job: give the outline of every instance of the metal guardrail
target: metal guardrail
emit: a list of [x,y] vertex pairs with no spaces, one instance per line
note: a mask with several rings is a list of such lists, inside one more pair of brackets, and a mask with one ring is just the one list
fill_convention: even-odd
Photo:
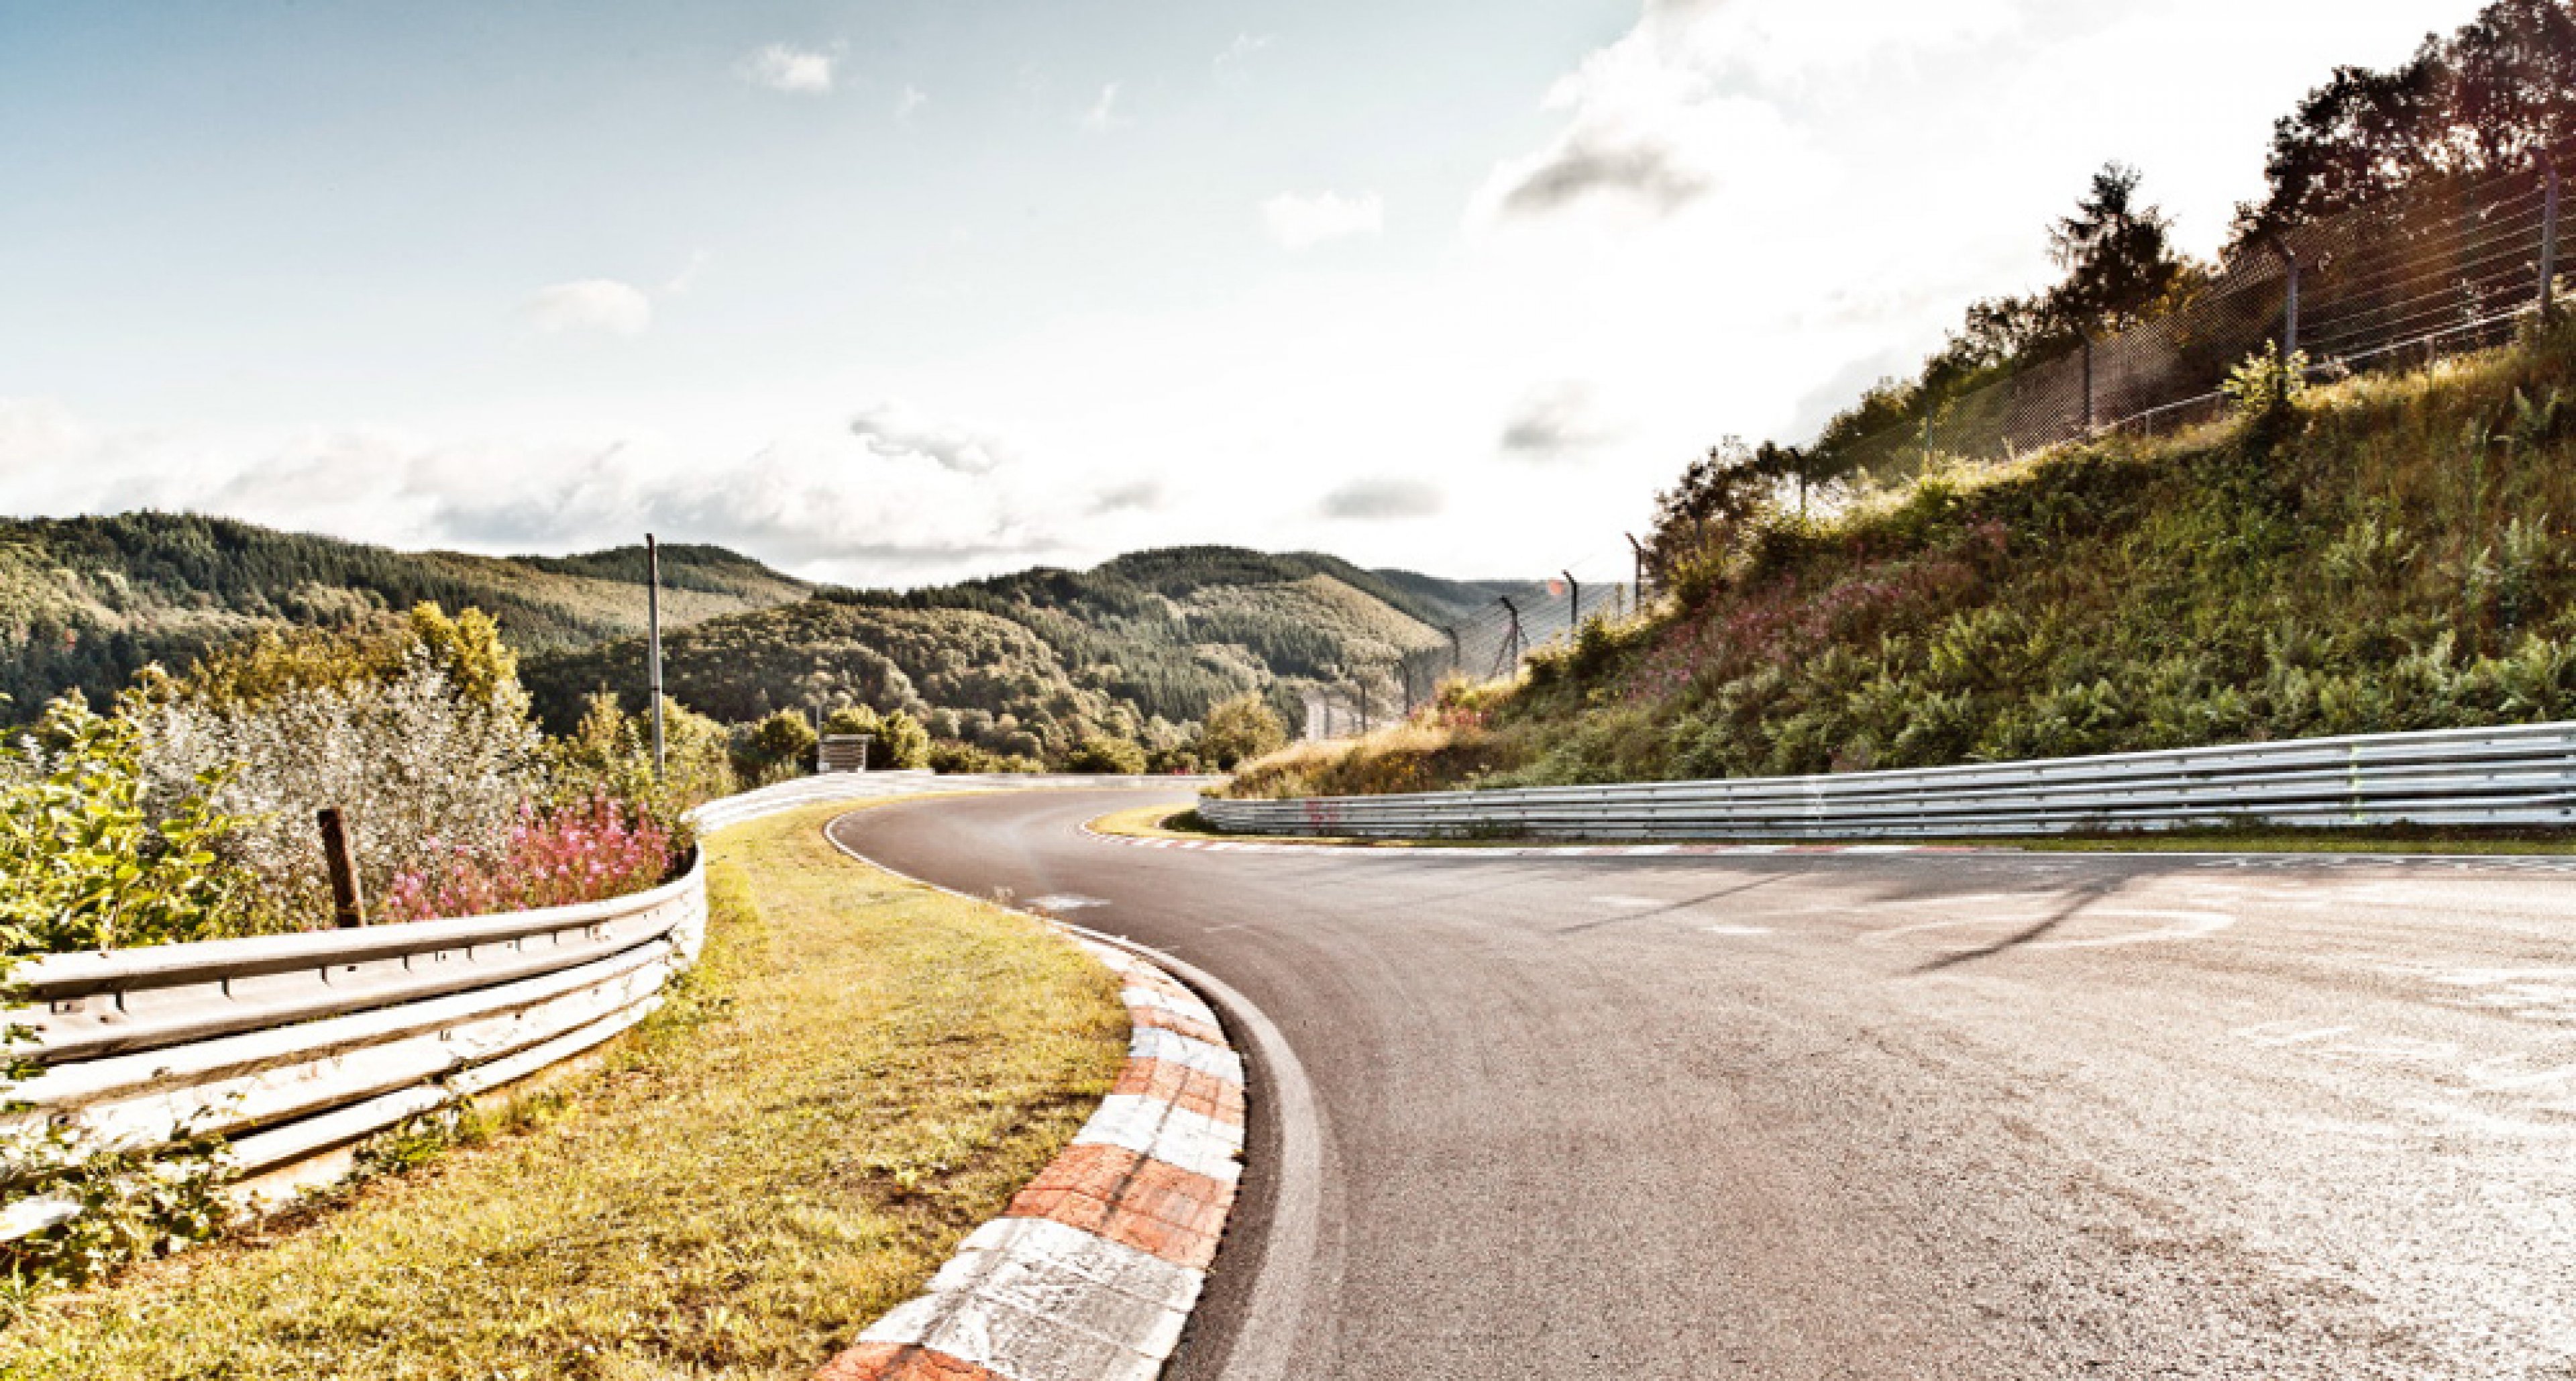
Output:
[[[600,1045],[657,1010],[666,981],[696,959],[708,912],[700,857],[678,879],[646,892],[595,903],[492,916],[39,957],[10,973],[25,1005],[0,1011],[0,1023],[28,1027],[34,1043],[10,1048],[41,1066],[35,1077],[0,1089],[0,1100],[27,1108],[0,1121],[0,1135],[51,1123],[92,1146],[145,1149],[197,1134],[224,1137],[231,1171],[245,1179],[295,1164],[459,1099],[506,1084]],[[706,832],[810,804],[957,791],[1117,785],[1164,779],[952,776],[905,771],[807,777],[711,802],[691,814]],[[58,1224],[78,1210],[63,1199],[26,1199],[0,1207],[0,1243]]]
[[1889,772],[1265,801],[1202,798],[1199,814],[1219,830],[1250,834],[1452,838],[1492,836],[1617,840],[2012,837],[2077,832],[2255,825],[2298,827],[2408,825],[2541,827],[2576,824],[2576,722],[2377,735]]
[[[601,1044],[657,1010],[667,978],[692,963],[702,943],[707,909],[702,860],[693,857],[683,876],[649,891],[600,902],[502,915],[43,957],[11,974],[28,1004],[4,1015],[34,1032],[34,1046],[12,1048],[41,1067],[4,1096],[28,1109],[0,1123],[0,1132],[50,1124],[93,1146],[144,1150],[189,1135],[223,1136],[232,1173],[247,1178],[294,1163],[458,1099],[517,1079]],[[34,1198],[0,1211],[0,1242],[70,1218],[74,1205]]]

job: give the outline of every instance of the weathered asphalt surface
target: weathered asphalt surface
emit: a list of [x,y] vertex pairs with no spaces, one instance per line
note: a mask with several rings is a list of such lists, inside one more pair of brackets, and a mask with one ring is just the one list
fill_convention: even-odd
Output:
[[[996,889],[1179,956],[1239,989],[1284,1035],[1312,1090],[1318,1172],[1282,1184],[1277,1070],[1256,1069],[1252,1170],[1213,1288],[1170,1375],[1180,1378],[2576,1377],[2576,859],[2463,863],[1990,854],[1534,860],[1319,851],[1294,857],[1138,849],[1082,837],[1079,822],[1150,795],[983,796],[866,811],[837,827],[845,844],[900,871],[982,895]],[[1264,1352],[1258,1314],[1288,1322],[1289,1356]]]

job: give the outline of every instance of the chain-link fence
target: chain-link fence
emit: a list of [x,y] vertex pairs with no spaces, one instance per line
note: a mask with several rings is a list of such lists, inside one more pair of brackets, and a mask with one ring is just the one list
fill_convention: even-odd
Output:
[[2315,223],[2230,261],[2181,309],[2130,329],[2022,363],[2003,379],[1942,403],[1929,415],[1837,447],[1836,468],[1890,478],[1917,473],[1943,457],[1991,461],[2105,431],[2164,431],[2210,419],[2221,409],[2221,385],[2233,367],[2269,342],[2308,355],[2312,378],[2420,364],[2443,355],[2503,343],[2521,319],[2555,311],[2562,147],[2511,173],[2449,178]]

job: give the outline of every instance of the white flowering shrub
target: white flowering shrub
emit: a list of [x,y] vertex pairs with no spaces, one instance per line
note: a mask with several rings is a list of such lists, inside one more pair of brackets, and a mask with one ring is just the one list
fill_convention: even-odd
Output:
[[462,851],[499,851],[525,802],[541,798],[546,786],[539,735],[516,696],[461,696],[430,654],[415,647],[391,675],[291,687],[254,700],[172,697],[143,711],[146,768],[157,798],[176,800],[207,772],[233,767],[214,794],[213,809],[247,822],[215,845],[224,858],[258,879],[262,930],[329,927],[333,909],[315,816],[321,808],[339,806],[348,818],[362,887],[370,899],[384,896],[399,874],[423,872]]

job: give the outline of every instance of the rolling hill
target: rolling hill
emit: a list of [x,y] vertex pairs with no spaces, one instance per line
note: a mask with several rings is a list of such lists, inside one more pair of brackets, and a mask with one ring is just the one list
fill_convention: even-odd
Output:
[[[206,648],[270,626],[341,623],[426,600],[492,612],[515,647],[530,654],[584,646],[642,630],[644,553],[633,547],[566,558],[492,558],[445,552],[412,553],[199,515],[138,512],[57,520],[0,518],[0,694],[10,698],[0,717],[22,717],[62,690],[78,688],[95,702],[113,694],[146,662],[184,665]],[[664,547],[665,618],[677,625],[805,598],[807,585],[720,547]]]
[[[786,707],[826,710],[847,703],[912,711],[938,735],[999,752],[1051,757],[1095,733],[1156,744],[1224,699],[1250,691],[1265,694],[1295,723],[1302,719],[1304,691],[1366,683],[1394,696],[1407,681],[1425,691],[1449,654],[1438,623],[1490,604],[1497,591],[1527,592],[1523,584],[1458,582],[1410,573],[1368,571],[1331,556],[1186,546],[1129,554],[1087,571],[1042,568],[953,585],[907,591],[826,589],[797,604],[710,619],[666,637],[665,682],[672,695],[701,712],[738,723]],[[642,647],[632,638],[534,658],[522,670],[543,718],[558,727],[577,715],[584,695],[617,688],[631,703],[642,680]]]
[[[1366,687],[1379,704],[1428,687],[1449,656],[1441,624],[1468,620],[1503,594],[1532,595],[1528,583],[1452,581],[1405,571],[1370,571],[1327,555],[1188,546],[1129,554],[1087,571],[1041,568],[943,587],[899,591],[816,588],[721,547],[664,546],[667,688],[690,707],[739,724],[785,707],[822,711],[853,703],[915,712],[939,734],[998,752],[1054,757],[1088,734],[1173,742],[1216,701],[1256,690],[1299,723],[1307,691]],[[269,627],[345,623],[426,600],[491,612],[523,659],[523,676],[550,727],[568,727],[588,694],[609,687],[641,706],[644,552],[634,547],[571,556],[494,558],[447,552],[407,552],[198,515],[141,513],[58,520],[0,518],[0,718],[22,718],[66,688],[102,701],[151,661],[182,667],[208,648]]]

